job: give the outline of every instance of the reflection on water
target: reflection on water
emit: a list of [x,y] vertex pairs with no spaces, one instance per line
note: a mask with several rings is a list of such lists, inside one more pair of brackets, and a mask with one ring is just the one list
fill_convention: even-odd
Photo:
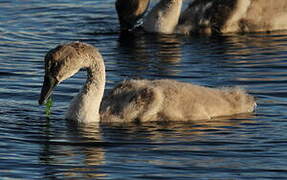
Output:
[[[117,21],[112,0],[76,2],[54,0],[42,2],[31,0],[22,1],[8,0],[0,2],[1,18],[0,31],[0,175],[2,179],[153,179],[252,179],[286,179],[287,163],[281,158],[286,156],[287,107],[287,74],[286,62],[287,54],[287,32],[248,34],[233,34],[216,37],[189,37],[174,35],[119,34]],[[86,74],[81,72],[71,79],[64,82],[55,91],[53,112],[49,119],[45,117],[43,108],[37,105],[43,74],[43,57],[48,50],[58,44],[78,39],[94,45],[102,52],[107,68],[107,89],[111,89],[118,81],[131,78],[169,78],[211,87],[228,86],[242,86],[257,98],[258,108],[254,114],[218,118],[211,121],[162,123],[92,125],[88,126],[78,126],[63,120],[64,114],[70,101],[86,78]]]
[[118,59],[118,64],[130,69],[123,69],[124,73],[126,71],[130,73],[134,71],[134,74],[131,74],[132,77],[136,77],[139,71],[143,72],[148,77],[151,73],[153,74],[169,76],[174,76],[179,73],[171,68],[171,66],[175,66],[180,63],[181,57],[181,41],[177,36],[173,35],[165,35],[161,36],[155,35],[144,35],[142,31],[141,33],[120,34],[118,41],[118,45],[119,53],[117,57]]
[[[132,177],[136,178],[145,177],[153,179],[162,176],[176,177],[180,171],[182,177],[191,177],[192,173],[199,177],[204,172],[211,177],[216,173],[223,173],[236,171],[240,171],[242,166],[239,160],[251,158],[260,159],[262,150],[257,147],[252,147],[252,139],[256,137],[247,126],[260,126],[259,122],[248,120],[243,116],[231,121],[226,119],[220,119],[210,122],[195,125],[191,123],[179,123],[159,124],[153,123],[141,125],[121,125],[97,127],[73,127],[69,126],[69,137],[73,137],[68,142],[66,140],[62,142],[56,139],[53,140],[47,144],[42,145],[42,152],[40,158],[40,162],[51,168],[46,170],[45,177],[53,178],[60,177],[101,178],[111,176],[108,172],[112,171],[113,177],[123,178],[124,177]],[[150,172],[144,176],[139,172]],[[154,169],[161,169],[161,171],[153,170]],[[246,169],[246,172],[253,173]],[[216,138],[221,135],[221,139]]]
[[[98,172],[98,166],[105,165],[105,152],[101,145],[97,145],[102,141],[102,139],[98,125],[94,126],[77,127],[73,125],[69,125],[69,137],[68,135],[69,141],[58,139],[46,139],[45,143],[42,143],[41,151],[39,156],[39,160],[41,164],[51,168],[46,169],[44,173],[44,178],[54,178],[56,179],[61,177],[70,178],[91,178],[104,177],[108,175],[106,173]],[[46,131],[49,131],[47,127]]]

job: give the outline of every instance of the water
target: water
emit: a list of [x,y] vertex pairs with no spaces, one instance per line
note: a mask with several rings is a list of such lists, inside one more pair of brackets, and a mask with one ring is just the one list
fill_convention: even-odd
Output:
[[[54,0],[46,1],[26,0],[1,0],[0,5],[0,145],[0,179],[193,179],[285,179],[287,175],[287,140],[287,113],[286,109],[287,105],[287,33],[281,32],[266,34],[230,35],[219,37],[197,37],[140,35],[125,37],[119,35],[118,24],[112,0],[90,0],[84,1]],[[257,98],[258,106],[256,114],[223,118],[201,123],[136,124],[76,127],[65,121],[63,115],[72,97],[78,90],[85,78],[85,73],[81,72],[71,79],[66,81],[55,90],[54,103],[50,119],[46,118],[44,108],[37,105],[43,74],[43,58],[46,52],[58,44],[78,40],[92,44],[99,48],[105,60],[107,68],[107,89],[111,88],[119,81],[130,78],[169,78],[211,87],[240,85],[246,89]]]

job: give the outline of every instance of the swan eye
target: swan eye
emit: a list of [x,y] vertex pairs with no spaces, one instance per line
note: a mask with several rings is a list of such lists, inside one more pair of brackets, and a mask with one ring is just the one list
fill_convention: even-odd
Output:
[[46,74],[51,76],[55,78],[57,76],[59,67],[59,63],[55,62],[51,62],[49,59],[47,62],[46,60],[46,67],[45,65]]
[[51,63],[50,70],[53,71],[57,69],[58,65],[58,63],[54,62],[56,63]]

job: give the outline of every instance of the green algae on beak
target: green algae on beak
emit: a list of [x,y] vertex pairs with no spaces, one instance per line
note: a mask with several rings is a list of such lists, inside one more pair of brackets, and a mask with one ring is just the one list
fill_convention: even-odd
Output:
[[45,114],[48,118],[51,114],[52,112],[52,109],[53,101],[51,97],[49,97],[49,98],[45,104]]

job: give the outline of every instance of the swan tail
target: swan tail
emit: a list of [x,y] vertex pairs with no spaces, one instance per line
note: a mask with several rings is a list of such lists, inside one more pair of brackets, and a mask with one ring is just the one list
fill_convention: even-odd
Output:
[[239,87],[234,87],[236,88],[229,88],[225,89],[225,97],[230,104],[236,112],[234,112],[234,114],[243,113],[253,112],[255,109],[257,105],[255,101],[255,98],[247,93],[246,90],[243,89]]

